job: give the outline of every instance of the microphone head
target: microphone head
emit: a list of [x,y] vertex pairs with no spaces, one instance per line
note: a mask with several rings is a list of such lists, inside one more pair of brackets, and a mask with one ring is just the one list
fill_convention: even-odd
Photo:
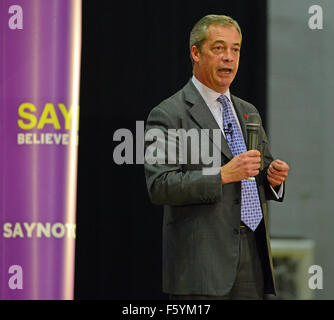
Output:
[[258,148],[258,139],[259,131],[261,124],[261,119],[258,113],[249,113],[248,116],[246,124],[247,129],[248,145],[248,150],[257,150]]
[[258,129],[260,127],[261,123],[261,119],[259,114],[257,113],[249,113],[248,116],[246,123],[247,129]]

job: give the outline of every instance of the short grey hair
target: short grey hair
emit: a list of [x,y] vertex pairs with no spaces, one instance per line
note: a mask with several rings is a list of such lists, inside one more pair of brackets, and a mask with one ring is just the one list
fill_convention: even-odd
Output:
[[202,43],[208,38],[208,30],[209,26],[214,25],[230,27],[235,27],[239,33],[242,40],[242,36],[241,29],[237,21],[230,17],[225,15],[212,15],[214,14],[205,16],[198,21],[194,26],[190,34],[189,44],[191,61],[192,59],[192,63],[193,61],[191,53],[192,46],[196,46],[201,53]]

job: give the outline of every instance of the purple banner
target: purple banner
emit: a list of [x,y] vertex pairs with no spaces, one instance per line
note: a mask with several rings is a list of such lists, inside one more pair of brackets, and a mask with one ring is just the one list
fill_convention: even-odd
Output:
[[76,195],[80,67],[81,47],[81,0],[0,0],[0,44],[0,223],[0,299],[73,299],[74,289],[74,269],[76,222]]

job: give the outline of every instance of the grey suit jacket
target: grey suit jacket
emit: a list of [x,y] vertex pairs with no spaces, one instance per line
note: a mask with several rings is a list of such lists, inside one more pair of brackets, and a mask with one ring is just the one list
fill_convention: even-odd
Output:
[[[164,205],[163,236],[163,291],[172,294],[224,295],[230,291],[236,276],[239,253],[240,224],[241,214],[241,182],[222,185],[220,172],[213,175],[204,175],[202,170],[207,164],[201,163],[193,164],[187,158],[187,162],[171,164],[165,163],[145,163],[145,172],[148,191],[151,201],[155,204]],[[200,94],[190,80],[185,87],[169,98],[162,102],[150,112],[146,126],[146,133],[151,129],[158,129],[166,135],[169,129],[219,129],[218,125]],[[273,159],[269,150],[267,137],[261,125],[259,140],[263,147],[264,168],[256,179],[264,216],[260,225],[255,232],[264,271],[265,293],[275,293],[275,286],[273,276],[273,270],[268,231],[266,200],[276,200],[270,189],[266,176],[266,170]],[[244,136],[247,142],[246,126],[244,114],[259,112],[253,105],[232,95],[231,98],[235,107]],[[221,166],[230,161],[233,157],[225,139],[222,134],[221,145],[213,144],[213,135],[210,135],[211,148],[219,147],[221,152]],[[146,151],[155,142],[146,140],[145,145]],[[191,144],[187,144],[185,154],[190,154]]]

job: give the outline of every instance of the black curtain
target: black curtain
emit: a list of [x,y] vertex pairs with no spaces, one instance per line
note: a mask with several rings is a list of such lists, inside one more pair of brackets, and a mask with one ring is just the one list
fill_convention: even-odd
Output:
[[206,14],[226,14],[236,19],[241,26],[243,37],[239,72],[231,88],[232,93],[256,105],[265,123],[266,97],[266,0],[250,1],[237,0],[231,1],[212,0],[200,1],[181,0],[158,1],[100,1],[83,0],[83,36],[80,111],[80,132],[78,177],[75,299],[163,299],[168,297],[161,292],[162,207],[151,205],[147,194],[143,164],[116,165],[113,159],[113,150],[121,142],[113,141],[113,133],[120,128],[129,129],[135,137],[137,121],[145,121],[151,109],[163,100],[182,88],[192,75],[188,46],[189,34],[194,24]]

